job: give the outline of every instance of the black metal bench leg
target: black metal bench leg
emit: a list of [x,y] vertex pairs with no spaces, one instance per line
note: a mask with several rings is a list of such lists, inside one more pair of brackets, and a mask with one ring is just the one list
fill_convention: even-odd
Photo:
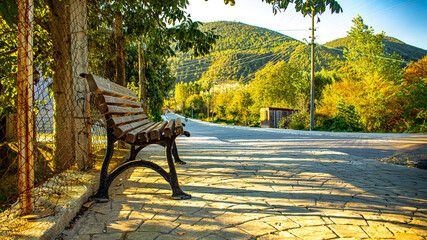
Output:
[[109,201],[108,200],[108,190],[109,186],[108,175],[108,167],[113,154],[114,148],[114,144],[117,140],[117,138],[112,134],[112,130],[108,129],[107,130],[107,147],[105,156],[102,164],[100,176],[100,181],[98,190],[96,194],[91,197],[96,201],[101,202]]
[[192,196],[183,192],[179,185],[176,171],[174,163],[172,156],[172,151],[174,143],[174,139],[170,139],[172,140],[168,141],[165,150],[169,168],[170,184],[173,193],[171,198],[175,200],[182,199],[190,199],[191,197]]
[[172,150],[172,154],[174,158],[176,164],[180,164],[182,165],[186,164],[186,162],[181,160],[178,154],[176,143],[177,142],[173,141]]
[[130,152],[129,159],[126,160],[126,162],[135,160],[137,155],[138,155],[138,153],[146,146],[141,146],[137,148],[135,148],[137,147],[132,145],[131,148]]

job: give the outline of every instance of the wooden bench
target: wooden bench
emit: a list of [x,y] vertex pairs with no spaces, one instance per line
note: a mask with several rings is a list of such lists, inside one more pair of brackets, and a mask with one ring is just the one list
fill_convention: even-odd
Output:
[[[172,190],[172,199],[190,199],[191,195],[184,193],[181,189],[179,185],[175,167],[175,163],[180,164],[185,164],[178,156],[175,140],[177,136],[181,135],[190,136],[188,132],[183,130],[183,125],[180,119],[154,123],[148,120],[145,111],[142,107],[135,92],[98,76],[90,74],[80,74],[87,80],[90,91],[96,98],[95,102],[99,110],[106,118],[107,141],[107,147],[105,156],[102,164],[100,176],[100,184],[97,192],[92,198],[97,201],[104,201],[108,200],[108,189],[113,180],[122,172],[132,167],[147,167],[157,172],[169,183]],[[153,162],[141,159],[135,160],[138,153],[145,147],[152,144],[158,144],[165,147],[166,157],[168,163],[169,173],[157,164]],[[130,157],[125,162],[115,169],[108,173],[109,164],[113,154],[114,143],[121,140],[131,145]]]

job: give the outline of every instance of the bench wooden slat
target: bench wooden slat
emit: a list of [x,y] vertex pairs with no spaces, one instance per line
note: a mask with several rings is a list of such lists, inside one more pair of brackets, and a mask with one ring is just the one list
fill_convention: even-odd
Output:
[[138,101],[133,101],[128,99],[120,98],[115,97],[106,95],[99,95],[96,100],[97,100],[98,105],[114,105],[119,106],[132,107],[141,108],[142,106],[142,104]]
[[122,98],[126,98],[131,100],[138,101],[138,98],[135,92],[127,88],[114,83],[109,81],[108,80],[92,74],[90,74],[86,76],[87,81],[91,92],[98,94],[102,94],[119,97]]
[[103,105],[98,107],[102,115],[124,115],[137,114],[141,114],[145,113],[144,109],[142,108],[132,108],[119,106]]
[[163,121],[165,122],[161,122],[158,126],[155,127],[157,128],[152,129],[152,130],[149,135],[151,140],[157,139],[160,140],[160,138],[163,132],[163,130],[166,126],[168,123],[167,121]]
[[[129,143],[133,143],[137,141],[138,139],[138,133],[142,132],[143,130],[147,129],[155,124],[156,123],[151,122],[148,120],[144,120],[145,124],[137,128],[132,130],[133,131],[129,131],[126,135],[125,141]],[[141,140],[143,141],[147,140],[145,139]]]
[[148,120],[149,119],[137,122],[127,124],[115,127],[114,126],[113,133],[117,138],[121,138],[122,137],[129,132],[146,124],[146,123],[150,121]]
[[184,132],[182,123],[180,118],[177,118],[175,122],[175,130],[177,135],[182,135]]
[[158,123],[156,123],[148,128],[141,131],[137,134],[137,139],[141,141],[147,141],[147,143],[150,139],[150,132],[154,129],[160,124],[162,123],[160,122]]
[[131,115],[115,117],[111,117],[111,118],[107,120],[107,123],[108,127],[113,127],[129,123],[139,121],[146,119],[147,119],[147,116],[144,114],[140,114],[138,115]]
[[175,119],[171,119],[168,123],[166,127],[164,129],[164,136],[167,137],[172,137],[173,135],[175,124]]

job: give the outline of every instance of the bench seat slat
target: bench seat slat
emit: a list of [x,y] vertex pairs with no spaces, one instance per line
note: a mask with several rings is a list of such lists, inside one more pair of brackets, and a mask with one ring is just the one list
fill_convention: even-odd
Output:
[[150,133],[150,139],[152,140],[156,139],[160,140],[161,135],[163,134],[163,130],[166,126],[168,123],[169,122],[165,121],[159,124],[153,129],[152,130]]
[[132,107],[141,108],[142,106],[142,104],[138,101],[134,101],[127,99],[121,98],[105,95],[99,95],[97,99],[98,106],[99,105],[112,105],[128,107]]
[[121,98],[126,98],[134,101],[138,101],[138,98],[135,92],[127,88],[114,83],[109,81],[108,80],[95,75],[90,74],[86,76],[86,78],[91,92],[92,92],[96,94],[101,94],[120,97]]
[[144,109],[142,108],[132,108],[117,106],[105,105],[101,105],[103,106],[99,106],[99,111],[100,109],[101,114],[106,115],[124,115],[137,114],[141,114],[145,113]]
[[117,138],[121,138],[126,134],[131,131],[144,125],[148,123],[149,122],[148,118],[147,120],[139,121],[140,122],[129,123],[124,125],[118,126],[113,128],[113,133]]
[[154,125],[156,123],[151,122],[148,120],[144,120],[145,124],[137,128],[130,131],[126,134],[125,141],[129,143],[133,143],[137,141],[138,133]]
[[175,122],[175,131],[177,135],[181,135],[184,134],[183,126],[180,118],[177,118]]
[[148,118],[147,117],[145,114],[140,114],[138,115],[131,115],[115,117],[111,117],[111,118],[107,120],[107,123],[108,127],[113,127],[125,124],[143,120]]
[[148,128],[141,131],[137,134],[137,139],[141,141],[147,141],[147,143],[150,139],[150,132],[154,129],[160,124],[162,123],[160,122],[161,123],[156,123],[151,126]]
[[166,127],[164,129],[164,136],[167,137],[172,137],[173,135],[175,124],[175,119],[171,119],[168,123]]

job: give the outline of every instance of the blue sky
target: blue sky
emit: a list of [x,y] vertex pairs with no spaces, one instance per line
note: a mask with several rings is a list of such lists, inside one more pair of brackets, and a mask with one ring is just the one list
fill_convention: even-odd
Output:
[[[427,50],[427,0],[338,0],[344,11],[339,14],[331,14],[329,10],[320,16],[321,23],[315,23],[316,33],[316,42],[321,44],[341,37],[345,37],[353,24],[351,20],[359,14],[364,20],[365,24],[373,27],[376,33],[385,32],[387,36],[392,36],[408,44]],[[194,21],[208,22],[224,20],[231,21],[236,21],[277,31],[299,40],[305,39],[309,40],[310,33],[309,29],[311,22],[310,17],[303,18],[301,13],[297,13],[293,5],[290,5],[286,11],[273,15],[271,6],[259,0],[236,0],[235,6],[225,5],[223,0],[189,0],[190,4],[186,10],[191,16]]]

